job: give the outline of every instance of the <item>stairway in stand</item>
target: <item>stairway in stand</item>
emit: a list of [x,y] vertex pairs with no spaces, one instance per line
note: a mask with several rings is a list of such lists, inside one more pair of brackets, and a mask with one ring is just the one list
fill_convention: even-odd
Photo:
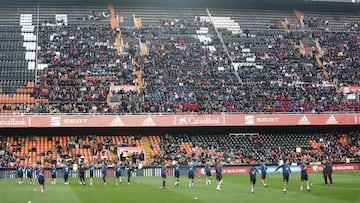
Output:
[[151,158],[151,144],[150,140],[148,136],[143,136],[142,139],[143,146],[145,154],[145,165],[148,165]]

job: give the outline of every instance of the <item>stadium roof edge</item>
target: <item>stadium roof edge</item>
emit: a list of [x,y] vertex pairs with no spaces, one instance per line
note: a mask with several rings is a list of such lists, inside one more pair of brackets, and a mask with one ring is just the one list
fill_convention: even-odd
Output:
[[360,4],[337,2],[319,2],[315,0],[220,0],[184,0],[180,1],[176,0],[54,0],[50,1],[46,0],[14,0],[10,1],[0,0],[2,7],[11,6],[38,6],[36,5],[45,6],[105,6],[108,4],[112,4],[117,7],[166,7],[189,8],[222,8],[226,9],[230,8],[237,9],[252,9],[281,10],[287,10],[297,8],[297,9],[330,12],[360,13]]

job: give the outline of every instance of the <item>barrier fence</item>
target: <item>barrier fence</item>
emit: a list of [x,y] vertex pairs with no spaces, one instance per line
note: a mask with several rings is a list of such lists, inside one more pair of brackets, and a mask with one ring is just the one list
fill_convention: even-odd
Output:
[[[161,167],[144,167],[140,169],[135,169],[131,176],[161,176]],[[223,174],[247,174],[252,166],[235,165],[225,165],[223,168]],[[352,163],[348,164],[333,164],[333,171],[356,171],[360,169],[360,163]],[[5,179],[13,179],[17,177],[16,169],[12,168],[0,168],[0,178]],[[321,172],[323,169],[323,165],[308,165],[308,172]],[[200,175],[204,175],[204,166],[196,166],[196,173]],[[114,177],[115,175],[114,168],[109,167],[107,171],[107,177]],[[97,178],[102,177],[101,168],[94,169],[94,177]],[[273,173],[277,167],[276,165],[269,165],[266,173]],[[187,166],[180,166],[180,175],[187,175]],[[300,165],[291,165],[291,171],[297,173],[295,172],[300,172]],[[57,168],[57,178],[63,178],[63,173],[62,168]],[[74,178],[78,178],[78,172],[71,170],[69,176],[69,177]],[[50,168],[46,168],[44,174],[46,178],[51,178]],[[123,168],[121,172],[121,176],[127,176],[127,169]],[[174,176],[174,170],[169,170],[168,171],[167,176]],[[86,177],[89,178],[89,172],[87,169],[86,173]],[[24,178],[27,178],[27,174],[24,172]],[[214,175],[215,171],[213,168],[212,172]],[[169,166],[169,169],[173,167]],[[278,170],[281,172],[281,169]]]

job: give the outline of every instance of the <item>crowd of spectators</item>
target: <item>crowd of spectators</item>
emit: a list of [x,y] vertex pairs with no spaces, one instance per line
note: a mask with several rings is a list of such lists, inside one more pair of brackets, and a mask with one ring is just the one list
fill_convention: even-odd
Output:
[[[335,163],[360,162],[360,133],[355,131],[347,133],[318,133],[296,134],[260,134],[256,133],[222,134],[218,135],[210,134],[166,134],[160,137],[160,152],[152,154],[147,163],[150,166],[158,166],[162,163],[171,163],[176,160],[183,165],[187,165],[189,161],[193,162],[197,165],[204,165],[207,161],[223,160],[226,165],[241,165],[258,164],[262,162],[269,164],[278,164],[279,160],[287,159],[292,163],[298,163],[304,160],[310,163],[320,163],[326,160],[330,160]],[[29,154],[35,153],[37,157],[44,157],[43,161],[46,166],[51,166],[52,163],[62,167],[65,163],[76,163],[80,158],[90,161],[98,162],[106,159],[112,164],[117,160],[126,161],[130,160],[134,163],[144,163],[145,157],[145,151],[131,153],[125,150],[117,152],[118,147],[136,147],[133,141],[142,139],[142,135],[125,136],[121,142],[116,142],[109,136],[105,139],[99,142],[95,135],[84,135],[74,136],[65,143],[56,142],[56,147],[47,151],[43,151],[32,146],[23,153],[24,139],[35,141],[39,140],[37,136],[30,135],[25,138],[15,135],[13,144],[7,141],[6,136],[1,136],[0,149],[0,168],[10,168],[15,166],[19,160],[25,160],[29,158]],[[91,149],[90,157],[84,157],[85,154],[79,153],[78,149]],[[55,136],[48,136],[48,142],[52,141]],[[153,150],[157,147],[152,145],[149,150]]]
[[[186,165],[190,161],[203,166],[207,161],[219,159],[230,165],[240,165],[259,164],[262,162],[269,164],[278,164],[279,160],[288,160],[292,163],[299,163],[304,160],[307,162],[318,163],[326,160],[330,160],[335,163],[345,163],[347,158],[351,162],[360,162],[360,136],[359,132],[351,132],[347,134],[339,133],[287,134],[260,134],[247,136],[242,134],[230,136],[231,135],[197,135],[177,134],[175,135],[167,134],[161,138],[161,153],[153,155],[151,165],[157,165],[163,161],[169,161],[176,160],[180,163]],[[192,142],[191,148],[182,147],[183,142]],[[315,146],[311,145],[314,142],[318,144]]]
[[[41,25],[39,31],[39,63],[48,65],[47,69],[38,71],[38,82],[31,96],[39,100],[34,106],[15,105],[6,107],[20,109],[27,113],[101,113],[120,114],[163,113],[187,113],[192,112],[209,114],[223,112],[291,112],[296,113],[347,112],[359,112],[358,97],[351,101],[342,90],[342,86],[359,86],[359,28],[359,21],[349,20],[344,25],[331,25],[332,21],[305,15],[304,22],[305,30],[287,33],[282,28],[281,21],[273,20],[261,30],[248,28],[245,33],[234,34],[224,29],[220,29],[221,40],[212,23],[204,21],[198,17],[179,19],[164,19],[160,16],[157,24],[143,24],[142,29],[130,28],[112,28],[106,21],[110,14],[105,11],[95,11],[76,24],[61,24],[54,26]],[[148,50],[148,54],[141,54],[140,45],[130,45],[131,52],[119,54],[114,40],[119,32],[123,39],[139,38],[141,42],[145,42]],[[110,88],[112,84],[123,85],[140,85],[136,71],[142,71],[142,85],[138,92],[111,92]],[[254,59],[254,65],[238,65],[246,62],[247,55],[242,52],[246,48]],[[206,40],[201,40],[196,33],[202,28],[207,28]],[[335,26],[341,26],[336,31],[331,29]],[[321,65],[315,57],[320,57]],[[222,43],[227,47],[225,51]]]

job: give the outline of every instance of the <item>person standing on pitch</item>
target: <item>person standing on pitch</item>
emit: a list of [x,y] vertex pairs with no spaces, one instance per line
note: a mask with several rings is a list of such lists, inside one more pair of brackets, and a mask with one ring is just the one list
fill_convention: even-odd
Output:
[[41,193],[44,193],[45,191],[45,184],[44,171],[43,167],[40,165],[37,170],[36,173],[38,178],[39,186],[40,184]]
[[222,165],[221,161],[217,161],[216,166],[216,173],[217,185],[216,190],[220,191],[222,189],[220,188],[223,181],[223,163]]
[[121,170],[121,166],[120,161],[116,164],[115,169],[116,185],[117,186],[122,183]]
[[132,174],[134,171],[134,167],[130,161],[128,162],[127,171],[128,181],[128,185],[130,185],[131,178]]
[[165,189],[166,187],[166,182],[167,172],[167,168],[166,163],[163,163],[163,166],[161,168],[162,185],[162,188]]
[[281,168],[282,168],[283,178],[284,185],[283,192],[285,194],[287,194],[287,187],[289,180],[289,178],[291,171],[290,167],[288,163],[288,159],[286,162],[281,165],[276,168],[275,172],[276,172]]
[[204,171],[205,171],[206,179],[206,185],[210,185],[211,183],[211,165],[209,159],[206,163]]
[[33,176],[34,170],[32,165],[30,163],[26,168],[27,178],[31,179],[30,180],[30,183],[28,184],[32,185],[33,183]]
[[106,186],[106,182],[107,170],[107,163],[105,159],[102,163],[101,172],[102,173],[103,185]]
[[19,160],[17,167],[16,168],[18,179],[19,179],[18,182],[19,185],[23,184],[23,181],[24,169]]
[[86,185],[85,176],[86,166],[84,162],[84,161],[83,159],[80,163],[79,168],[79,172],[80,184],[81,184],[85,186]]
[[261,180],[263,184],[263,187],[267,187],[268,186],[266,178],[267,172],[267,167],[263,161],[262,164],[260,166],[261,176]]
[[92,161],[89,166],[90,179],[90,183],[89,186],[92,187],[93,185],[93,180],[94,174],[95,166],[93,162],[94,161]]
[[174,171],[175,183],[175,187],[178,187],[179,185],[180,171],[180,166],[177,160],[176,163],[174,165]]
[[56,182],[56,174],[57,176],[56,172],[57,172],[56,164],[53,164],[51,170],[51,176],[52,180],[51,178],[51,184],[54,184],[55,186]]
[[67,162],[66,164],[65,162],[65,165],[63,169],[64,179],[64,184],[69,184],[68,180],[70,171],[70,169]]
[[249,174],[251,186],[251,193],[254,193],[254,187],[256,183],[256,174],[258,171],[255,166],[252,166],[250,169]]
[[308,177],[307,168],[307,166],[304,159],[300,166],[301,172],[301,179],[300,177],[301,181],[300,179],[301,182],[300,187],[300,191],[303,191],[303,185],[304,181],[306,181],[307,189],[307,191],[310,191],[310,187]]
[[190,161],[187,169],[189,182],[189,187],[193,187],[194,185],[194,179],[196,171],[196,168],[193,162],[191,161]]
[[332,165],[330,161],[328,160],[327,160],[324,165],[323,173],[324,177],[325,185],[328,186],[332,186]]

